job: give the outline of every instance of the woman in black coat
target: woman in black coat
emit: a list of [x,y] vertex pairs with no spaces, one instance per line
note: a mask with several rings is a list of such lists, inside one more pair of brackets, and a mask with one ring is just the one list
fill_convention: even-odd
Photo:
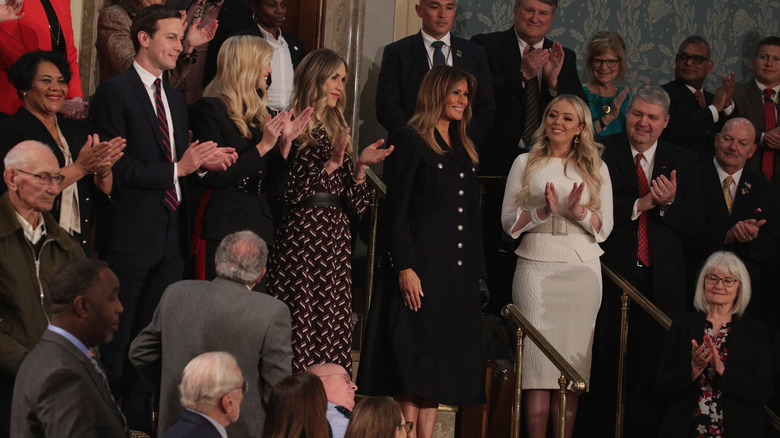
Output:
[[699,275],[694,301],[697,312],[675,322],[670,329],[664,347],[656,385],[658,396],[668,399],[668,405],[661,429],[660,437],[763,437],[766,421],[761,407],[770,399],[772,391],[771,362],[768,336],[764,325],[742,316],[751,297],[750,277],[744,265],[737,256],[729,252],[716,252],[707,259]]
[[273,51],[264,40],[256,36],[242,35],[228,38],[220,49],[217,64],[217,75],[204,91],[204,96],[193,105],[190,116],[190,124],[195,140],[216,142],[219,147],[234,147],[239,159],[224,172],[208,172],[200,178],[204,187],[213,191],[204,193],[199,211],[202,215],[202,230],[195,247],[201,262],[199,268],[205,269],[205,279],[212,279],[216,276],[214,258],[217,246],[226,235],[241,230],[251,230],[264,239],[270,248],[273,242],[274,216],[265,195],[279,191],[289,168],[287,160],[293,140],[309,120],[311,110],[290,122],[290,113],[283,111],[272,119],[266,108],[267,80],[271,74],[270,62]]
[[458,68],[441,65],[430,70],[423,80],[417,102],[417,110],[408,125],[393,132],[389,141],[396,151],[385,160],[384,179],[387,185],[387,198],[384,208],[385,239],[390,247],[390,284],[372,305],[371,322],[376,338],[367,340],[369,351],[360,366],[358,385],[362,392],[371,395],[393,395],[401,406],[405,420],[413,422],[417,437],[431,437],[439,403],[462,405],[484,403],[483,370],[480,328],[480,295],[479,280],[485,276],[482,245],[476,151],[465,130],[471,117],[470,97],[474,95],[476,81],[473,76]]
[[[4,156],[15,145],[26,140],[38,141],[49,146],[59,162],[64,180],[59,187],[61,191],[51,212],[66,232],[75,238],[89,257],[92,251],[91,234],[95,207],[105,202],[114,189],[111,167],[122,156],[125,140],[118,137],[110,141],[101,142],[90,125],[84,122],[64,117],[59,113],[65,101],[70,77],[69,65],[64,56],[58,53],[38,50],[24,54],[9,69],[9,78],[23,102],[22,107],[13,115],[0,121],[0,158]],[[0,194],[6,190],[4,182],[0,180]]]

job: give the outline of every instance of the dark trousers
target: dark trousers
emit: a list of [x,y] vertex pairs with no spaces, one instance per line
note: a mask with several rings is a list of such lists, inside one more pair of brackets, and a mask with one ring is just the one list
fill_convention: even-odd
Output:
[[149,324],[165,289],[172,283],[182,280],[185,260],[178,230],[177,214],[171,214],[165,246],[150,249],[149,253],[141,255],[116,252],[104,252],[100,257],[107,261],[120,281],[120,292],[119,297],[125,311],[120,318],[119,328],[111,342],[101,346],[101,358],[107,369],[109,382],[114,396],[119,402],[128,422],[130,429],[151,433],[152,401],[156,386],[141,376],[129,362],[127,353],[130,344],[140,331]]

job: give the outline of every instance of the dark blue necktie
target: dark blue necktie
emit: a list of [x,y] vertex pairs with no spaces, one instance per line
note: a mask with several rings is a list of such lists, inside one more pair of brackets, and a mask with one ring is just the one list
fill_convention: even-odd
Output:
[[[161,131],[166,154],[169,161],[173,162],[167,117],[166,115],[164,103],[161,94],[161,81],[159,78],[154,81],[155,89],[155,101],[158,123],[158,127]],[[175,189],[175,188],[166,191],[164,199],[166,207],[171,211],[176,211],[179,205]]]
[[444,46],[444,42],[440,41],[435,41],[431,44],[434,48],[434,54],[433,52],[432,67],[445,64],[446,61],[443,53],[442,48]]

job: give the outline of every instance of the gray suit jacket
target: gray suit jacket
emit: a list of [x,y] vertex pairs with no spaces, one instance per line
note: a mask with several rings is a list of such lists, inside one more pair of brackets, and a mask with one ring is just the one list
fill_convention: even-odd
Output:
[[[756,129],[756,141],[759,147],[746,164],[746,168],[758,174],[761,174],[761,166],[764,148],[763,142],[759,143],[758,141],[765,130],[765,112],[764,108],[763,95],[752,77],[750,80],[742,82],[736,84],[732,98],[735,104],[735,110],[732,114],[732,117],[742,117],[746,118],[752,122]],[[775,152],[775,175],[773,179],[775,183],[780,182],[780,172],[776,171],[780,168],[780,153]],[[780,120],[777,120],[776,126],[780,126]]]
[[130,360],[140,370],[153,372],[161,365],[161,385],[159,430],[164,431],[172,427],[181,416],[183,409],[180,404],[178,387],[183,369],[191,359],[202,353],[212,351],[226,351],[235,356],[249,387],[242,404],[242,414],[238,420],[226,429],[231,438],[249,437],[260,438],[265,418],[265,409],[273,386],[283,378],[291,374],[291,319],[289,310],[285,304],[265,294],[248,290],[246,286],[229,280],[218,278],[213,281],[186,280],[175,283],[167,288],[156,310],[152,321],[130,345]]
[[59,334],[46,330],[40,340],[23,361],[18,372],[14,390],[11,417],[11,436],[19,438],[36,437],[63,437],[126,438],[127,434],[122,417],[100,375],[89,358],[68,340]]

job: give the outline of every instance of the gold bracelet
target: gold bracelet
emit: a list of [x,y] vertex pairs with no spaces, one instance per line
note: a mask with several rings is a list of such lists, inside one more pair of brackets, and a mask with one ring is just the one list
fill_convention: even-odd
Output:
[[109,169],[104,175],[100,175],[96,172],[95,171],[94,176],[100,179],[103,179],[107,177],[112,174],[112,169]]
[[353,177],[353,181],[358,184],[361,184],[365,182],[366,181],[366,177],[365,175],[360,179],[359,180]]

